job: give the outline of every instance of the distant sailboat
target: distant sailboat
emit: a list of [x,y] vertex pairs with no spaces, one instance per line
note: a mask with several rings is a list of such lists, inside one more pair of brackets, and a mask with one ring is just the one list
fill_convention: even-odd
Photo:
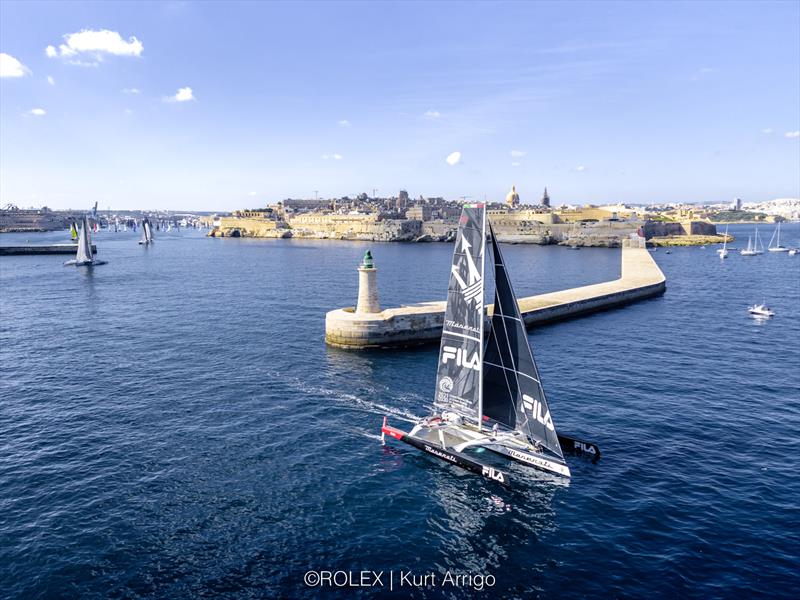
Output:
[[[776,229],[770,241],[768,248],[768,252],[788,252],[789,248],[780,245],[780,232],[781,224],[779,220]],[[776,241],[776,243],[773,247],[773,241]],[[777,242],[775,239],[777,234]]]
[[74,220],[71,224],[70,229],[71,239],[73,242],[77,242],[78,238],[78,232],[77,227],[75,222]]
[[153,238],[151,226],[149,220],[145,218],[142,224],[142,229],[143,233],[142,238],[139,242],[140,245],[148,245],[153,242]]
[[721,259],[727,258],[728,254],[727,245],[728,229],[728,225],[726,225],[726,229],[725,231],[723,245],[722,249],[718,249],[717,251]]
[[85,266],[94,266],[107,264],[107,261],[98,260],[93,258],[91,241],[89,232],[90,228],[87,217],[84,214],[78,238],[76,259],[65,262],[64,265]]
[[763,246],[760,242],[758,234],[758,230],[756,227],[755,232],[755,244],[750,236],[748,239],[748,245],[746,249],[742,249],[739,253],[743,256],[753,256],[763,254]]

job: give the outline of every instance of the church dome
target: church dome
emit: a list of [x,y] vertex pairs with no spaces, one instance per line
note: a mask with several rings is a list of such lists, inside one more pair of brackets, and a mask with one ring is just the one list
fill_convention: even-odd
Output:
[[512,186],[511,191],[507,194],[505,202],[510,206],[516,206],[519,204],[520,200],[519,196],[515,189],[515,186]]

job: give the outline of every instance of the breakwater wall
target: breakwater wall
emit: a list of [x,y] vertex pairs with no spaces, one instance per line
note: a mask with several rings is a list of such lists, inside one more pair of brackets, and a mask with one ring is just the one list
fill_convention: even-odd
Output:
[[[0,256],[9,255],[34,255],[57,254],[75,254],[77,250],[77,244],[56,244],[54,245],[38,245],[16,246],[0,246]],[[97,254],[97,249],[96,245],[92,244],[92,253]]]
[[[619,306],[663,294],[666,288],[666,278],[640,240],[624,240],[621,253],[621,276],[616,280],[519,299],[519,308],[526,326],[571,318]],[[332,346],[349,349],[389,348],[406,347],[436,342],[441,336],[445,307],[445,301],[410,304],[373,313],[358,313],[351,307],[329,311],[326,316],[326,342]],[[491,315],[491,305],[486,312]]]

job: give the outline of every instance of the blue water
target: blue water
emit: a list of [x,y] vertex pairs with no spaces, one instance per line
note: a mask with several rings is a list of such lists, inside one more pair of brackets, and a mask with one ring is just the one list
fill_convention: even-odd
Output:
[[[353,597],[406,597],[755,598],[796,597],[800,580],[800,256],[772,255],[718,259],[713,247],[662,249],[653,255],[668,278],[667,295],[624,308],[535,329],[530,334],[558,429],[598,441],[605,454],[598,464],[572,459],[569,485],[510,466],[522,486],[510,491],[397,443],[381,446],[378,434],[383,414],[400,427],[431,406],[437,349],[355,353],[330,349],[323,344],[325,311],[356,302],[357,263],[367,248],[373,249],[383,304],[443,298],[452,246],[204,238],[195,232],[160,234],[153,248],[138,247],[134,232],[95,236],[106,265],[91,270],[61,267],[66,257],[0,257],[0,596],[11,598],[148,598]],[[619,271],[619,250],[503,246],[518,294],[526,295],[615,278]],[[381,571],[494,575],[494,586],[478,593],[468,587],[340,590],[305,586],[303,576],[309,570]],[[63,241],[65,233],[2,235],[0,244]],[[764,299],[776,310],[776,318],[762,323],[747,317],[746,306]],[[800,246],[800,225],[784,226],[783,243]],[[731,228],[741,246],[751,225]]]

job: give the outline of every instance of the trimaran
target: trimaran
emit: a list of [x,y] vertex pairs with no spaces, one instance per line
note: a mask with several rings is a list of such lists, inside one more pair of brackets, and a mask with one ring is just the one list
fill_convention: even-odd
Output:
[[388,435],[448,462],[507,485],[510,479],[506,472],[482,461],[475,454],[487,449],[527,465],[566,477],[571,476],[563,453],[584,454],[598,460],[601,452],[595,443],[557,434],[515,296],[496,238],[490,226],[488,231],[494,261],[495,301],[489,324],[485,328],[484,285],[484,262],[487,236],[486,205],[464,204],[459,223],[451,270],[436,381],[434,414],[421,420],[407,433],[389,425],[386,416],[383,421],[382,438]]

